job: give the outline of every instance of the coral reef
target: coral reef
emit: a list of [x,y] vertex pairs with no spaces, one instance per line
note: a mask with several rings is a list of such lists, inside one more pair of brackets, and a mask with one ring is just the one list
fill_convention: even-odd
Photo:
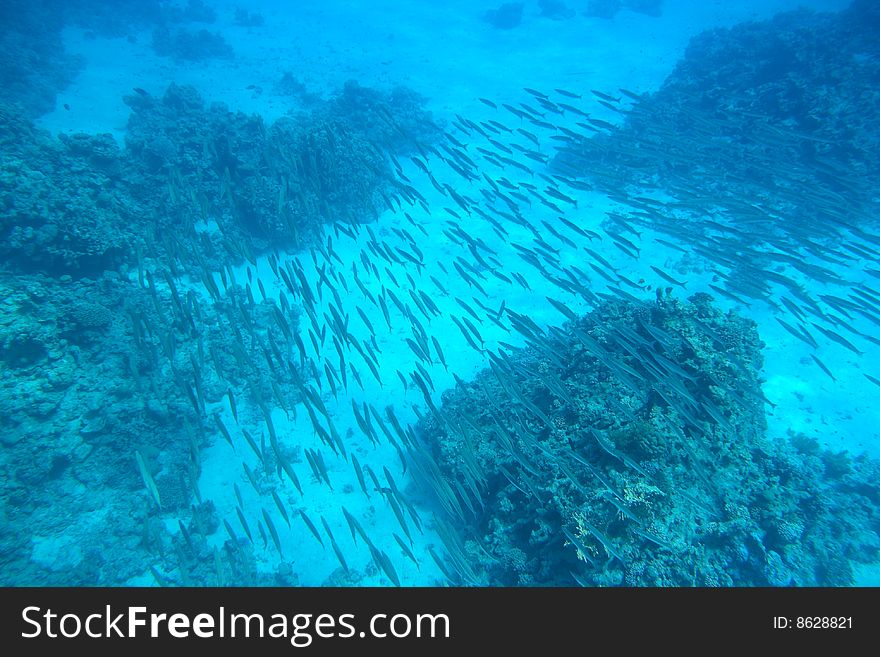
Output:
[[[5,482],[2,499],[6,525],[14,530],[0,541],[4,583],[120,585],[143,573],[148,562],[179,584],[230,582],[272,583],[255,579],[244,546],[231,545],[221,568],[203,540],[217,528],[204,518],[200,527],[191,527],[188,540],[202,545],[179,552],[174,534],[152,516],[149,499],[134,463],[134,453],[141,454],[155,481],[164,509],[185,512],[199,495],[194,486],[200,471],[200,449],[220,436],[207,408],[229,396],[268,398],[279,392],[292,401],[300,395],[293,372],[283,369],[270,374],[260,344],[280,344],[284,338],[267,303],[249,303],[243,288],[231,288],[226,301],[215,306],[200,303],[191,294],[178,306],[174,286],[158,289],[147,271],[145,287],[111,272],[96,280],[30,275],[25,286],[6,276],[3,280],[4,315],[0,325],[0,422],[4,447],[0,470]],[[242,325],[238,313],[247,313],[251,324]],[[287,322],[295,328],[298,316],[290,313]],[[239,331],[251,333],[247,346]]]
[[606,19],[613,19],[621,9],[627,9],[631,11],[657,17],[662,14],[662,0],[589,0],[584,14],[588,16]]
[[500,5],[497,9],[487,10],[484,15],[484,20],[494,27],[498,29],[508,30],[516,27],[521,23],[524,6],[523,2],[511,2]]
[[[685,303],[663,296],[654,303],[603,302],[592,312],[505,358],[493,358],[492,369],[444,394],[442,406],[419,425],[426,452],[414,452],[414,467],[429,491],[451,491],[437,501],[445,518],[450,567],[464,582],[509,585],[627,585],[631,586],[842,585],[851,583],[850,560],[869,562],[879,555],[878,462],[832,453],[805,439],[794,437],[791,445],[767,441],[759,376],[762,345],[752,322],[713,307],[707,295],[698,294]],[[440,469],[432,472],[425,459],[436,459]]]
[[82,66],[82,59],[65,53],[62,42],[61,32],[64,25],[62,15],[54,8],[53,3],[18,0],[5,0],[0,5],[0,102],[9,108],[12,103],[18,105],[17,111],[32,117],[51,111],[54,107],[56,94],[67,86]]
[[240,27],[259,27],[265,24],[265,19],[263,15],[258,12],[249,12],[244,8],[240,7],[235,10],[234,23]]
[[140,222],[126,199],[126,192],[118,177],[121,153],[110,135],[89,136],[83,135],[65,136],[57,141],[36,130],[12,107],[0,107],[0,125],[9,137],[2,142],[3,157],[0,166],[0,235],[2,239],[0,251],[8,265],[23,271],[41,271],[79,276],[98,273],[120,266]]
[[340,218],[357,222],[369,220],[395,193],[388,156],[410,152],[419,143],[430,143],[439,131],[422,108],[423,98],[402,87],[385,94],[350,82],[336,98],[313,105],[309,111],[266,126],[261,118],[237,113],[217,103],[208,107],[193,88],[171,84],[161,99],[139,91],[123,99],[132,109],[124,150],[108,135],[62,135],[56,140],[37,130],[12,106],[0,106],[0,149],[4,155],[0,169],[0,253],[11,268],[81,277],[136,264],[137,250],[170,249],[183,266],[199,277],[205,265],[219,271],[227,261],[241,262],[269,245],[308,244],[321,224]]
[[563,20],[573,18],[576,14],[575,10],[569,7],[563,2],[559,0],[539,0],[538,4],[541,16],[555,20]]
[[[640,96],[624,90],[606,106],[620,124],[600,123],[562,149],[551,163],[555,171],[588,180],[614,197],[644,197],[660,190],[676,200],[662,212],[648,211],[634,221],[689,241],[693,251],[734,272],[725,278],[725,286],[751,298],[770,299],[773,285],[788,282],[775,276],[775,252],[805,248],[803,240],[816,238],[828,245],[844,238],[843,231],[876,226],[880,178],[880,121],[875,110],[880,96],[873,81],[880,77],[880,47],[875,37],[876,11],[866,3],[856,3],[839,14],[818,14],[805,10],[781,14],[768,21],[745,23],[729,29],[714,29],[692,38],[684,57],[657,92]],[[728,244],[720,252],[704,221],[708,214],[725,218],[730,230]],[[807,267],[798,262],[794,265],[811,278],[824,282],[840,280],[832,270]],[[728,257],[731,251],[749,255],[735,260]]]
[[[18,104],[28,117],[35,117],[53,110],[57,93],[65,88],[82,68],[82,58],[65,52],[62,40],[62,31],[65,27],[76,26],[85,30],[85,37],[126,38],[134,42],[138,30],[154,28],[154,46],[158,54],[188,61],[231,56],[232,50],[219,34],[206,31],[194,31],[181,26],[190,23],[214,23],[216,12],[200,0],[191,0],[183,7],[158,0],[126,0],[110,3],[99,0],[70,0],[60,3],[49,0],[5,0],[0,5],[0,104]],[[256,25],[262,17],[255,14],[245,16],[250,23]]]
[[[39,130],[16,108],[0,104],[0,256],[0,296],[3,312],[0,322],[0,474],[6,483],[0,496],[0,561],[3,584],[123,585],[147,576],[166,584],[295,584],[289,565],[272,576],[258,575],[251,544],[230,533],[222,550],[208,549],[206,536],[222,529],[196,490],[202,449],[228,432],[215,415],[217,407],[240,397],[256,408],[297,403],[306,374],[280,354],[297,328],[299,307],[256,300],[249,282],[235,282],[229,263],[253,258],[257,245],[294,243],[296,230],[304,243],[322,222],[368,219],[379,190],[391,180],[389,160],[437,131],[415,94],[401,89],[381,94],[352,83],[336,98],[322,102],[310,112],[265,126],[261,119],[205,104],[192,88],[171,86],[161,99],[139,91],[127,99],[133,115],[124,149],[108,135],[73,134],[54,138]],[[260,455],[265,467],[252,472],[254,483],[268,492],[278,486],[276,454]],[[157,520],[156,499],[163,509],[192,519],[174,530]],[[180,281],[187,274],[207,285],[210,301]],[[148,492],[135,455],[156,487],[156,498]],[[292,464],[301,458],[295,450],[281,447],[279,452]]]
[[654,17],[659,17],[662,13],[662,0],[624,0],[622,5],[626,8],[634,12],[643,14]]
[[[598,159],[596,170],[589,173],[603,186],[646,183],[675,187],[681,179],[694,176],[707,180],[735,179],[737,185],[716,188],[716,195],[755,198],[738,187],[747,184],[768,154],[787,163],[778,174],[780,178],[793,170],[798,176],[821,175],[814,166],[818,159],[828,162],[822,182],[850,170],[865,178],[864,188],[876,187],[880,132],[875,111],[877,93],[870,81],[877,78],[880,53],[869,19],[856,5],[839,14],[815,14],[805,10],[780,14],[768,22],[742,24],[730,29],[715,29],[693,37],[685,55],[657,93],[641,97],[618,132],[597,134],[557,156],[556,164],[562,168],[581,149]],[[769,154],[760,151],[765,138],[773,138],[774,149]],[[710,123],[719,122],[718,134],[705,135]],[[676,140],[662,145],[671,132],[677,135]],[[807,203],[799,210],[812,211]],[[815,186],[808,178],[803,185]],[[659,165],[648,174],[648,167]]]
[[117,0],[110,4],[102,0],[67,0],[63,3],[53,3],[53,11],[60,12],[65,24],[78,26],[87,31],[87,34],[107,38],[132,37],[138,30],[147,29],[160,23],[173,21],[176,15],[181,18],[182,11],[173,5],[162,0]]
[[308,244],[318,226],[337,218],[360,222],[374,217],[391,176],[386,153],[401,154],[413,149],[417,139],[429,144],[436,136],[436,129],[422,108],[423,99],[401,87],[386,94],[349,82],[337,97],[311,107],[308,113],[283,118],[267,127],[259,117],[234,113],[217,103],[207,108],[193,88],[171,85],[161,99],[137,93],[124,98],[132,109],[126,141],[136,172],[137,187],[168,189],[167,198],[143,200],[153,204],[163,230],[180,233],[179,227],[213,217],[221,231],[210,236],[215,242],[205,257],[211,262],[213,252],[241,261],[245,254],[227,247],[256,240],[254,251],[261,251],[269,244]]
[[286,71],[274,85],[273,89],[273,93],[280,96],[286,96],[298,99],[302,105],[307,106],[316,104],[321,98],[317,95],[308,91],[304,83],[299,80],[292,72]]
[[584,13],[587,16],[605,19],[610,19],[614,17],[622,7],[622,0],[589,0],[587,7]]
[[177,61],[196,62],[219,58],[229,59],[233,57],[233,50],[220,33],[202,29],[197,31],[184,28],[172,29],[166,26],[162,26],[155,29],[152,36],[152,46],[157,55],[164,57],[170,57]]

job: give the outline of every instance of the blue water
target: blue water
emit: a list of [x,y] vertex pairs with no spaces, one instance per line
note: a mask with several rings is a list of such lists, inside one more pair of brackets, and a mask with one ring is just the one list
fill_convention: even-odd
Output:
[[878,395],[880,387],[880,231],[878,217],[877,11],[870,2],[529,1],[525,2],[241,2],[13,2],[0,7],[0,145],[2,149],[0,371],[0,549],[3,585],[667,586],[870,585],[879,582]]

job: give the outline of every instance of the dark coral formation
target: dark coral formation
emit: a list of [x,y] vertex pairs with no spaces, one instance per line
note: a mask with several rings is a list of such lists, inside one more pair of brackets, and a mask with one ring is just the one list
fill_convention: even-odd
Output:
[[541,16],[555,20],[563,20],[573,18],[576,14],[575,10],[571,8],[559,0],[539,0],[538,4]]
[[47,5],[50,3],[21,0],[4,0],[0,5],[0,103],[7,104],[15,103],[27,116],[36,116],[53,110],[57,92],[67,86],[82,66],[82,60],[64,52],[61,35],[64,24],[60,13]]
[[240,7],[235,10],[234,24],[240,27],[259,27],[265,25],[265,18],[260,12],[249,12],[244,8]]
[[[871,3],[861,2],[838,14],[818,14],[804,10],[779,15],[769,21],[746,23],[730,29],[710,30],[693,38],[683,59],[656,93],[638,97],[624,89],[605,106],[617,117],[615,124],[592,123],[588,135],[575,139],[553,159],[554,170],[591,181],[615,199],[624,199],[641,209],[631,219],[689,242],[694,252],[734,271],[725,278],[725,286],[739,295],[770,300],[774,284],[793,285],[775,274],[786,259],[810,279],[840,283],[840,276],[827,267],[812,267],[779,251],[818,252],[812,241],[822,243],[817,256],[832,263],[820,250],[876,225],[880,179],[880,125],[876,108],[880,99],[875,80],[880,79],[880,42],[876,39],[877,15]],[[672,198],[672,202],[660,204],[631,200],[652,195],[656,190]]]
[[662,13],[662,0],[624,0],[622,5],[626,8],[634,12],[643,14],[654,17],[659,17]]
[[183,6],[163,0],[118,0],[110,4],[102,0],[66,0],[61,8],[61,12],[66,24],[76,25],[85,29],[92,35],[108,38],[128,37],[133,39],[133,33],[141,30],[163,26],[181,25],[190,23],[211,24],[215,22],[217,17],[216,11],[201,0],[190,0]]
[[414,148],[417,141],[430,142],[436,137],[436,128],[422,108],[423,99],[402,88],[383,93],[349,82],[336,98],[311,107],[310,112],[280,119],[267,127],[260,117],[234,113],[217,103],[207,108],[194,89],[172,85],[161,99],[137,93],[125,98],[132,110],[126,141],[132,162],[137,171],[136,184],[143,189],[168,189],[168,195],[151,201],[163,230],[174,232],[210,216],[217,222],[221,233],[212,235],[214,242],[206,257],[213,251],[240,261],[246,256],[233,245],[254,243],[253,250],[262,251],[268,244],[301,246],[311,241],[317,228],[334,220],[361,222],[373,218],[385,202],[381,195],[392,179],[387,154],[402,154]]
[[[183,557],[174,548],[173,533],[150,516],[150,503],[134,463],[134,452],[140,453],[151,471],[165,509],[184,513],[196,499],[201,449],[220,436],[218,424],[205,408],[232,396],[258,403],[280,393],[288,400],[297,400],[299,373],[276,361],[277,371],[269,373],[263,351],[284,343],[285,337],[268,302],[254,303],[240,286],[230,287],[223,303],[207,304],[191,293],[182,296],[168,276],[167,287],[157,287],[151,265],[140,282],[109,273],[97,280],[29,276],[26,286],[9,277],[2,278],[4,314],[0,324],[0,433],[3,437],[4,525],[15,530],[0,542],[4,583],[120,585],[143,572],[147,561],[166,572],[175,571],[175,583],[216,583],[215,555],[204,544],[204,534],[192,529],[194,542],[201,536],[202,547],[188,547]],[[226,582],[257,583],[239,561],[246,557],[245,547],[232,545],[224,567]],[[285,312],[287,324],[296,329],[298,314]],[[70,552],[49,550],[48,545],[70,544]],[[254,475],[274,484],[271,470]],[[40,537],[46,537],[47,553],[40,553]],[[247,325],[240,320],[240,312],[249,318]]]
[[588,0],[587,8],[584,12],[586,16],[607,19],[613,18],[620,10],[622,6],[621,0]]
[[[449,569],[464,582],[509,585],[632,585],[636,586],[839,585],[851,583],[850,559],[868,562],[878,555],[878,462],[830,452],[801,437],[789,445],[767,441],[760,384],[761,344],[753,322],[715,309],[706,295],[696,295],[686,304],[663,296],[654,303],[603,302],[595,311],[506,358],[493,358],[493,369],[445,394],[442,407],[419,425],[428,450],[414,457],[415,468],[433,491],[450,491],[438,501],[452,530],[441,531],[450,554]],[[439,471],[426,463],[436,458]]]
[[634,12],[648,15],[656,18],[662,14],[662,0],[589,0],[587,7],[584,13],[587,16],[608,19],[614,18],[619,11],[623,9],[627,9]]
[[109,38],[130,37],[136,32],[164,22],[174,20],[175,16],[182,18],[182,9],[161,0],[117,0],[110,4],[102,0],[67,0],[62,3],[46,3],[54,5],[53,10],[63,16],[65,24],[81,27],[91,35]]
[[196,62],[219,58],[228,59],[233,57],[233,49],[219,32],[213,32],[205,29],[191,30],[184,28],[177,28],[173,29],[166,26],[162,26],[155,29],[152,36],[152,46],[157,55],[183,62]]
[[839,14],[817,14],[804,10],[779,15],[770,21],[747,23],[728,29],[712,29],[693,38],[685,55],[657,93],[641,97],[628,112],[621,130],[596,134],[558,155],[555,165],[595,179],[603,188],[617,191],[626,186],[662,187],[673,191],[689,180],[716,181],[707,194],[719,197],[718,204],[744,197],[768,202],[768,190],[794,204],[802,193],[799,218],[816,214],[808,193],[821,185],[851,193],[854,200],[862,202],[880,182],[880,127],[875,109],[879,98],[875,82],[880,76],[880,49],[866,3],[858,4]]
[[522,2],[512,2],[502,4],[498,8],[485,11],[484,18],[489,24],[498,29],[508,30],[516,27],[521,23],[524,5]]
[[313,105],[320,101],[320,96],[314,93],[308,91],[305,84],[300,80],[290,71],[286,71],[282,75],[280,79],[274,84],[272,92],[279,96],[285,96],[297,99],[301,105],[306,106]]
[[[225,261],[241,262],[272,243],[276,246],[308,244],[321,224],[336,220],[361,222],[370,219],[395,195],[388,156],[406,152],[435,139],[437,128],[422,108],[422,98],[401,87],[385,94],[350,82],[338,97],[312,107],[310,111],[266,126],[260,117],[233,112],[218,103],[207,107],[194,88],[171,85],[160,99],[139,90],[124,99],[132,109],[124,150],[108,135],[63,135],[56,140],[36,129],[13,106],[0,107],[0,123],[3,130],[0,205],[0,253],[10,269],[92,277],[122,265],[135,266],[138,249],[168,249],[197,276],[206,263],[219,270]],[[204,222],[211,218],[218,230],[209,230]]]
[[44,271],[58,274],[87,275],[117,268],[125,258],[139,223],[124,186],[119,179],[121,152],[110,135],[72,135],[56,141],[37,131],[13,107],[0,107],[0,129],[10,137],[2,142],[0,222],[1,253],[7,266],[22,271]]
[[[219,34],[203,30],[192,30],[183,26],[194,23],[214,23],[216,12],[200,0],[191,0],[183,7],[158,0],[122,0],[110,3],[100,0],[67,0],[61,3],[50,0],[4,0],[0,5],[0,103],[17,103],[29,118],[54,110],[56,95],[70,83],[82,66],[81,58],[65,52],[62,40],[62,30],[66,27],[75,26],[84,30],[87,37],[126,38],[133,41],[137,32],[144,29],[154,28],[154,46],[159,54],[189,61],[231,56],[231,49]],[[260,23],[261,16],[254,14],[246,17],[251,24]]]

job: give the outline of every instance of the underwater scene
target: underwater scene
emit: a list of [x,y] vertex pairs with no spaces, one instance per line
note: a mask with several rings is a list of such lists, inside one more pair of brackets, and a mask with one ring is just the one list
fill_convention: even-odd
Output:
[[872,0],[479,0],[411,1],[1,0],[0,28],[0,584],[7,586],[626,586],[630,587],[865,586],[880,584],[880,4]]

